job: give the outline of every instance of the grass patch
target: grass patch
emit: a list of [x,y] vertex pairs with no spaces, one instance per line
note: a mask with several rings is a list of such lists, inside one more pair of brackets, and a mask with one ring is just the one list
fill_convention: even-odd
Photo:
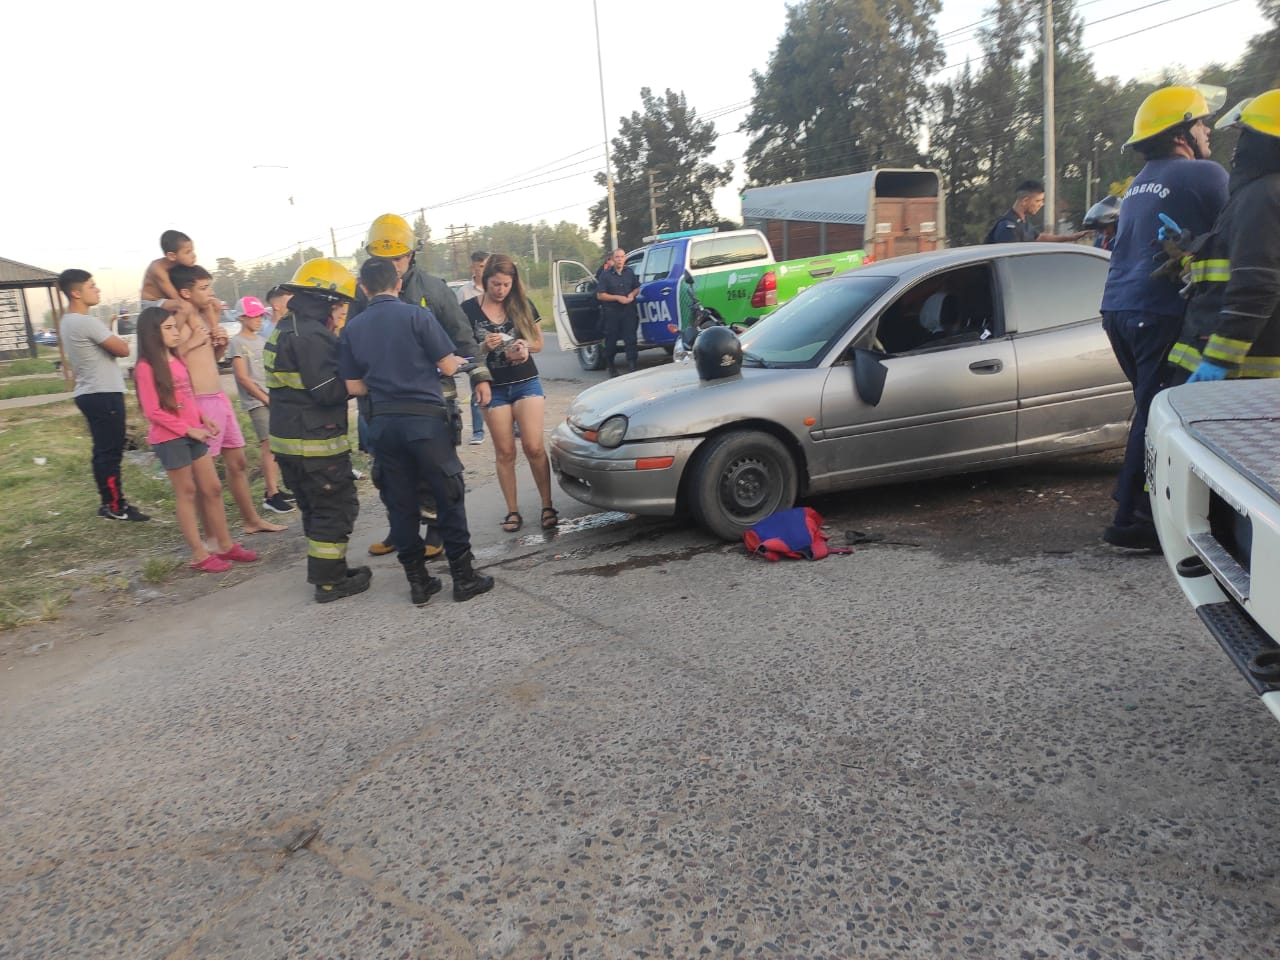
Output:
[[[71,399],[35,407],[0,410],[0,481],[11,502],[22,507],[0,513],[0,555],[7,561],[0,569],[0,631],[58,617],[77,590],[85,596],[84,603],[100,607],[128,591],[133,576],[150,583],[166,582],[185,574],[186,550],[174,518],[172,486],[148,450],[127,451],[122,468],[124,492],[131,502],[160,522],[132,523],[105,521],[96,516],[99,500],[90,465],[91,443],[87,424]],[[259,446],[249,416],[233,401],[246,443],[249,480],[256,504],[263,495]],[[146,424],[132,390],[126,393],[127,436],[145,438]],[[234,540],[241,520],[221,470],[227,516]],[[348,425],[355,466],[368,474],[368,457],[356,452],[356,418],[353,412]],[[292,514],[280,519],[296,530],[301,526],[300,514]]]
[[143,561],[141,571],[142,578],[146,583],[158,584],[166,582],[183,567],[185,561],[170,557],[148,557]]
[[[0,571],[0,630],[51,618],[76,588],[84,587],[99,593],[127,589],[129,573],[139,569],[150,583],[172,578],[185,561],[185,549],[174,519],[172,486],[157,464],[145,451],[127,453],[122,469],[124,491],[129,500],[161,523],[127,523],[106,521],[95,516],[99,500],[90,465],[91,443],[87,425],[72,400],[43,406],[0,411],[0,480],[9,502],[22,507],[0,512],[0,554],[8,561]],[[236,407],[246,439],[250,482],[257,502],[262,495],[259,447],[250,420]],[[146,426],[132,391],[125,394],[129,436],[145,436]],[[224,496],[233,535],[239,526],[239,515],[224,479]],[[350,423],[354,447],[355,416]]]
[[70,392],[71,387],[63,377],[57,376],[48,379],[21,380],[6,382],[0,379],[0,400],[4,400],[25,397],[46,395],[66,392]]
[[57,372],[57,368],[52,360],[35,358],[25,358],[0,364],[0,378]]

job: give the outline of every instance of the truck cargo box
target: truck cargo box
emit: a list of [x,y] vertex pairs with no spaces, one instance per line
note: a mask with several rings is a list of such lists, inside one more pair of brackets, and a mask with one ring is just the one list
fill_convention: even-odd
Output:
[[945,206],[940,174],[933,169],[879,169],[861,173],[745,189],[742,196],[743,226],[763,231],[780,261],[861,248],[878,259],[939,249],[945,237]]

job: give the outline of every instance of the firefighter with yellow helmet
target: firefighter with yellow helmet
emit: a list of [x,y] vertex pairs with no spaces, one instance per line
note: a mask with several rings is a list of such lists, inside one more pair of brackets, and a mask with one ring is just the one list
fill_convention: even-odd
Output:
[[1241,133],[1233,155],[1227,204],[1212,229],[1195,240],[1189,265],[1191,297],[1177,341],[1170,352],[1171,383],[1247,378],[1280,378],[1280,89],[1273,89],[1237,106],[1219,121],[1218,127],[1238,127]]
[[279,321],[263,351],[266,384],[269,390],[269,446],[302,514],[308,549],[307,581],[314,585],[317,602],[328,602],[361,593],[370,586],[371,572],[367,566],[350,568],[346,561],[347,546],[359,509],[348,440],[348,392],[345,382],[338,376],[337,337],[331,330],[332,321],[355,299],[356,278],[335,259],[321,258],[304,262],[284,288],[292,294],[288,313]]
[[[466,358],[483,357],[484,351],[478,350],[474,331],[462,311],[453,292],[443,280],[428,274],[417,265],[416,260],[421,243],[407,221],[398,214],[388,213],[375,218],[368,231],[365,248],[370,256],[388,259],[394,264],[401,279],[400,300],[415,306],[429,308],[454,344],[458,355]],[[461,443],[462,419],[457,400],[457,389],[451,376],[441,379],[456,445]],[[491,376],[482,363],[470,372],[472,390],[482,406],[489,402]],[[381,556],[397,551],[389,531],[386,538],[369,546],[370,555]],[[368,299],[362,290],[358,290],[348,319],[354,319],[368,306]],[[428,536],[427,556],[433,556],[441,552],[441,541],[437,532],[431,529]],[[429,516],[435,513],[429,495],[424,491],[424,508]],[[374,451],[373,479],[380,488],[380,472]]]
[[[1115,546],[1140,549],[1159,548],[1145,487],[1144,440],[1148,410],[1156,393],[1165,386],[1165,358],[1178,333],[1185,304],[1179,294],[1180,285],[1163,276],[1152,276],[1152,245],[1167,217],[1196,234],[1209,230],[1227,199],[1227,177],[1224,168],[1210,160],[1210,129],[1205,121],[1221,104],[1211,105],[1204,88],[1171,85],[1151,93],[1138,108],[1127,146],[1146,161],[1124,193],[1101,306],[1103,324],[1120,367],[1133,385],[1135,407],[1124,458],[1114,497],[1118,504],[1111,524],[1103,531],[1102,540]],[[1210,90],[1215,99],[1225,91]]]

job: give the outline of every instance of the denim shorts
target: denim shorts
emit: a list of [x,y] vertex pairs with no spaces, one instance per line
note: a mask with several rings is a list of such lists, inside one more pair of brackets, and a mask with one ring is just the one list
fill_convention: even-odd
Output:
[[544,397],[545,393],[541,385],[540,378],[535,377],[531,379],[509,384],[491,384],[491,399],[489,405],[490,409],[514,404],[519,400],[535,397]]
[[151,449],[165,470],[176,470],[191,466],[192,463],[208,453],[208,445],[186,436],[151,444]]

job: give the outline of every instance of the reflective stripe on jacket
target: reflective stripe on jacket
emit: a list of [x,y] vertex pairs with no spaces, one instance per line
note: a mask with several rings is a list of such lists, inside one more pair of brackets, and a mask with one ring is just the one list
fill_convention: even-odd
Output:
[[269,447],[274,454],[302,457],[330,457],[349,452],[348,427],[348,395],[345,382],[338,377],[337,356],[337,338],[326,326],[330,305],[326,300],[295,292],[290,304],[290,312],[273,331],[263,351],[266,385],[270,393],[269,420]]
[[1192,295],[1178,339],[1169,353],[1169,362],[1192,372],[1204,359],[1227,369],[1231,378],[1280,378],[1280,171],[1255,178],[1235,189],[1212,231],[1197,240],[1189,266],[1192,283]]

